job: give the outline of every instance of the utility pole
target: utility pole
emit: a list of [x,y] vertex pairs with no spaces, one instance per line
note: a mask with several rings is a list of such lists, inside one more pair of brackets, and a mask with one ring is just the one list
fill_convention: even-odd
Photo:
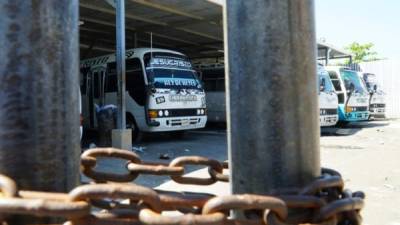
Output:
[[228,63],[226,67],[227,83],[228,147],[229,152],[231,188],[234,194],[242,193],[273,194],[293,193],[315,179],[320,173],[319,136],[320,132],[316,82],[316,45],[314,17],[314,0],[297,1],[289,0],[239,0],[237,1],[226,1],[226,6],[224,10],[225,50]]

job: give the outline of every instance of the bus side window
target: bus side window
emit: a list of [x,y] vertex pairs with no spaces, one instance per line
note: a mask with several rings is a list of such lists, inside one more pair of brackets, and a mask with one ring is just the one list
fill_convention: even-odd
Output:
[[137,58],[132,58],[134,59],[130,59],[126,60],[126,89],[129,93],[129,94],[140,106],[144,106],[145,105],[146,97],[146,89],[144,79],[142,66],[140,60]]
[[117,75],[115,74],[107,74],[105,84],[106,82],[105,88],[105,92],[108,93],[113,92],[117,92],[118,90]]
[[85,68],[81,68],[80,71],[80,90],[82,95],[87,95],[88,78],[88,74],[90,73],[89,69]]
[[101,75],[97,72],[94,72],[93,76],[94,78],[93,84],[94,90],[93,88],[94,92],[94,98],[99,98],[100,96],[100,79],[99,75]]
[[342,89],[341,86],[340,81],[337,74],[335,72],[331,71],[329,72],[328,72],[331,79],[333,85],[335,89],[335,91],[339,92],[343,90]]

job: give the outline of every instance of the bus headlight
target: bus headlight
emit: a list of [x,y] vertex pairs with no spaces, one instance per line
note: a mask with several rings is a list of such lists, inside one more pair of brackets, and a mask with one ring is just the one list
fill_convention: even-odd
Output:
[[163,116],[163,111],[161,110],[159,111],[158,112],[158,116],[161,117]]
[[169,116],[169,111],[168,110],[164,110],[164,114],[165,116]]
[[201,110],[199,109],[197,109],[197,113],[196,111],[197,115],[199,115],[201,114]]
[[201,109],[200,112],[201,115],[204,115],[205,114],[205,110],[203,109]]

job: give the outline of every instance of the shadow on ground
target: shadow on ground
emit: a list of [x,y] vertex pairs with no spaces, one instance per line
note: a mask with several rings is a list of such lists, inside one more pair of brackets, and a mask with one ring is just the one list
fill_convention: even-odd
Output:
[[340,124],[333,127],[321,127],[321,136],[346,136],[353,135],[365,128],[377,128],[387,126],[389,125],[389,121],[385,120],[374,120],[376,121],[371,121],[353,122],[346,124]]

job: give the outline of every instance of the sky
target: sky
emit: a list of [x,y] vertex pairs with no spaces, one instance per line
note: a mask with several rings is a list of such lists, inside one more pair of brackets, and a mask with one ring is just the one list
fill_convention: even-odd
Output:
[[374,50],[378,53],[378,57],[391,59],[396,58],[400,59],[400,0],[315,0],[316,22],[316,27],[317,39],[323,38],[328,43],[338,47],[343,48],[352,42],[367,43],[371,42],[375,45]]

